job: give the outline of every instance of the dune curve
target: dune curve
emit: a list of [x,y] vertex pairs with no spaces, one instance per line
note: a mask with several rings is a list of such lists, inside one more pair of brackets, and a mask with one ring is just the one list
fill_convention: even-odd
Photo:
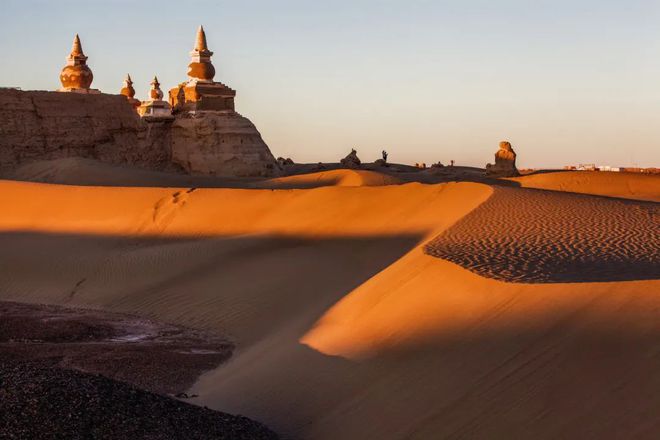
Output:
[[641,200],[660,202],[660,175],[653,175],[636,173],[620,172],[578,171],[558,171],[538,173],[514,178],[505,179],[518,183],[523,187],[568,192]]

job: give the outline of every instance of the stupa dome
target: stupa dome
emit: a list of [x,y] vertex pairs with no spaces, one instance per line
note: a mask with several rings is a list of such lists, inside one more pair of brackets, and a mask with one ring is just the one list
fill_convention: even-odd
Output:
[[70,54],[67,58],[67,64],[62,70],[60,76],[60,80],[64,89],[68,90],[75,89],[89,89],[93,80],[93,74],[90,68],[85,64],[88,57],[84,55],[79,37],[76,33],[73,43],[72,49]]
[[134,89],[132,80],[129,74],[128,73],[124,81],[123,86],[120,91],[120,94],[125,96],[128,98],[134,98],[135,94],[135,89]]

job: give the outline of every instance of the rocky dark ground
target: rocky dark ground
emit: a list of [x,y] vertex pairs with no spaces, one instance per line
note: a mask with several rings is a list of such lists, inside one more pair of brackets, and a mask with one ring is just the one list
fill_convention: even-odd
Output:
[[276,435],[266,427],[247,418],[222,413],[199,407],[168,397],[144,391],[127,384],[101,376],[61,368],[22,363],[0,362],[0,439],[218,439],[245,440],[276,439]]
[[3,360],[54,366],[101,374],[107,377],[129,383],[155,393],[175,395],[186,391],[203,372],[214,368],[231,357],[233,345],[225,339],[213,334],[136,317],[93,310],[4,302],[0,302],[0,353]]
[[276,435],[262,425],[247,418],[221,413],[189,404],[172,397],[186,397],[185,392],[202,372],[216,367],[231,356],[234,345],[217,335],[131,316],[82,309],[0,302],[0,439],[276,439]]

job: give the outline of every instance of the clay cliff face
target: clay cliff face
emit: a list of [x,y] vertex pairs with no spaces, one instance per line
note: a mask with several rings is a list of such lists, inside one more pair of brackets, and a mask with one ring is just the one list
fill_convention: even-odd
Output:
[[254,176],[275,174],[279,169],[273,156],[252,123],[238,114],[210,114],[193,118],[181,114],[174,121],[146,122],[141,120],[126,98],[120,95],[65,93],[0,89],[0,169],[11,169],[31,161],[72,157],[93,158],[107,163],[133,165],[147,169],[227,176]]
[[0,168],[10,168],[33,160],[56,159],[70,157],[92,158],[115,164],[132,164],[149,168],[167,169],[170,160],[164,144],[166,137],[161,126],[148,131],[124,96],[100,94],[94,95],[36,91],[0,90]]
[[189,173],[222,176],[272,176],[279,168],[275,159],[252,122],[237,113],[201,112],[194,115],[181,115],[176,118],[171,129],[172,138],[171,145],[173,162]]

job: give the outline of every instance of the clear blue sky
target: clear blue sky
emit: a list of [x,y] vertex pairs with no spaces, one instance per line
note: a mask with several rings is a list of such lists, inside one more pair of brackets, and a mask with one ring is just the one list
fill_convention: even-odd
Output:
[[186,68],[198,24],[204,24],[219,79],[237,90],[237,110],[255,123],[275,155],[302,161],[336,161],[355,146],[362,160],[375,160],[384,147],[394,162],[429,162],[439,161],[481,166],[491,160],[499,140],[509,139],[517,150],[520,166],[551,167],[580,162],[615,165],[660,166],[660,0],[514,0],[288,1],[139,1],[3,0],[0,21],[0,85],[52,90],[59,87],[58,76],[77,31],[95,76],[93,87],[117,94],[126,71],[132,74],[139,97],[145,98],[152,75],[157,74],[165,90],[186,79]]

